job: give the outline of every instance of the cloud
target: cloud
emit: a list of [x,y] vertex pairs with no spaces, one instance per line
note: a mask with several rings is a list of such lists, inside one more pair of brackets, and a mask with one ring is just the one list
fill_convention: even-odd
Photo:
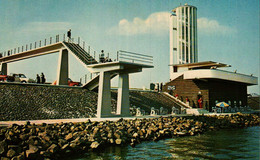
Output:
[[[158,12],[150,14],[147,19],[143,19],[138,17],[135,17],[132,21],[126,20],[128,19],[123,19],[119,21],[118,25],[108,30],[109,35],[110,34],[116,34],[128,36],[142,34],[152,34],[161,35],[165,33],[168,33],[169,29],[169,19],[170,13],[166,12]],[[210,19],[203,17],[198,19],[198,27],[199,33],[206,34],[216,34],[221,35],[232,34],[237,32],[236,28],[234,28],[220,24],[217,20]]]
[[213,20],[203,17],[204,18],[199,18],[197,22],[198,24],[197,23],[198,31],[199,33],[212,34],[219,34],[223,35],[236,33],[237,32],[236,28],[234,28],[227,26],[219,24],[219,22],[215,20]]
[[117,26],[112,28],[107,32],[110,34],[128,35],[147,34],[154,34],[159,35],[165,33],[167,33],[169,29],[169,19],[170,13],[166,12],[158,12],[150,15],[147,19],[143,19],[136,17],[132,20],[134,21],[129,21],[126,19],[124,19],[120,20]]

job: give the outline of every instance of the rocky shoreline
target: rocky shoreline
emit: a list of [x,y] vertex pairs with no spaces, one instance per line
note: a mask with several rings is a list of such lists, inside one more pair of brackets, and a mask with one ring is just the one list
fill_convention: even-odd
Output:
[[91,122],[90,120],[86,122],[74,123],[44,124],[38,125],[32,124],[28,121],[26,125],[18,125],[14,124],[9,127],[2,127],[0,133],[0,154],[1,160],[15,160],[32,159],[36,160],[47,159],[59,159],[66,156],[89,152],[96,149],[105,147],[109,145],[126,145],[128,144],[134,147],[135,145],[144,141],[156,141],[161,139],[178,137],[179,136],[192,136],[200,134],[210,130],[216,130],[224,128],[239,128],[260,125],[260,120],[259,116],[252,114],[231,114],[233,115],[205,116],[170,117],[165,117],[146,119],[133,119],[129,120],[121,119],[117,121],[111,121]]

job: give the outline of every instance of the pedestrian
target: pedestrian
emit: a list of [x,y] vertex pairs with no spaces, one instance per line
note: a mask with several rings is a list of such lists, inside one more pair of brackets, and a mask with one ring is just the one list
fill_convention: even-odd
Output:
[[161,81],[160,86],[160,90],[162,93],[163,87],[163,83]]
[[42,72],[41,75],[41,83],[44,84],[46,80],[45,77],[45,76]]
[[36,83],[39,84],[40,82],[40,78],[39,74],[37,74],[36,79]]
[[186,99],[186,104],[189,105],[189,100],[187,96]]
[[8,50],[8,56],[10,56],[10,50]]
[[68,41],[69,42],[71,42],[71,29],[69,29],[67,33]]
[[100,59],[100,63],[104,63],[105,61],[105,56],[104,58],[105,54],[104,56],[104,50],[101,50],[101,54],[99,58]]
[[203,101],[201,96],[199,100],[198,99],[199,108],[201,108],[202,110],[203,106]]

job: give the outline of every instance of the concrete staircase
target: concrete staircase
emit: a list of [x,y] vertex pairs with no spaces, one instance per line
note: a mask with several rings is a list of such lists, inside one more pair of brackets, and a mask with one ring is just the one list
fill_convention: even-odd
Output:
[[86,65],[99,63],[91,56],[91,55],[80,46],[78,44],[66,42],[63,42],[64,46],[69,50],[75,55],[76,55],[79,60]]

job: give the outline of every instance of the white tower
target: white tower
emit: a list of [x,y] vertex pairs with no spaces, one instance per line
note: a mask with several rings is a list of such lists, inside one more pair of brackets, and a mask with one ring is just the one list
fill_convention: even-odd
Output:
[[198,62],[198,58],[197,37],[197,8],[193,6],[191,6],[186,3],[184,6],[180,6],[172,10],[172,13],[170,17],[170,71],[170,76],[172,80],[172,75],[174,71],[174,69],[172,65],[176,64],[180,64],[193,63]]

